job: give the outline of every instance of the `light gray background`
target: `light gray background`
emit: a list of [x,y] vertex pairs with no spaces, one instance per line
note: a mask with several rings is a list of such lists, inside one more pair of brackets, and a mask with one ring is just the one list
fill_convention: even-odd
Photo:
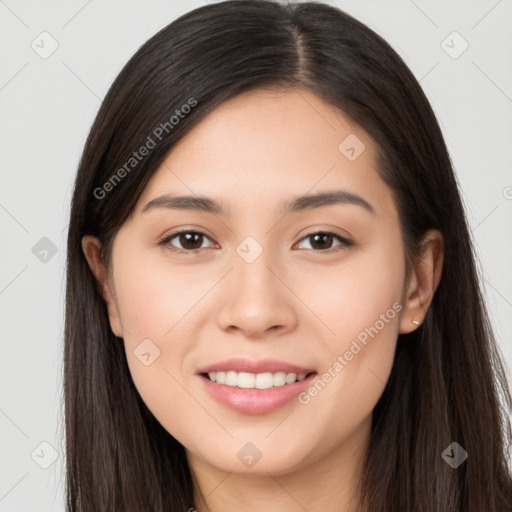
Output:
[[[37,1],[0,0],[0,173],[0,224],[1,228],[0,307],[1,344],[0,371],[0,511],[64,511],[63,484],[64,441],[61,436],[61,385],[65,249],[71,188],[83,144],[102,97],[128,58],[154,33],[184,12],[205,4],[205,1]],[[512,50],[512,1],[428,1],[424,0],[376,1],[330,1],[376,30],[397,50],[420,81],[438,117],[454,163],[481,263],[480,268],[492,321],[509,370],[512,365]],[[43,262],[31,250],[45,236],[56,246],[57,253]],[[31,43],[50,48],[50,38],[39,35],[45,30],[58,42],[58,49],[45,60],[31,48]],[[453,58],[464,42],[449,34],[456,30],[470,45],[458,58]],[[47,470],[39,466],[51,463],[53,450],[58,459]]]

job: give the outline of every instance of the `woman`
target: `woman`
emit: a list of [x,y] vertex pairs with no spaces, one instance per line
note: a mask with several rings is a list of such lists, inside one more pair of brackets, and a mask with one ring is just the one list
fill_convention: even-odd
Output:
[[506,457],[511,438],[507,415],[512,401],[479,286],[471,240],[451,162],[437,120],[417,81],[395,51],[373,31],[338,9],[317,2],[287,5],[265,0],[227,1],[195,9],[167,26],[145,43],[124,67],[105,98],[87,140],[77,174],[69,224],[65,340],[65,388],[68,510],[257,510],[292,510],[498,512],[512,509],[512,480]]

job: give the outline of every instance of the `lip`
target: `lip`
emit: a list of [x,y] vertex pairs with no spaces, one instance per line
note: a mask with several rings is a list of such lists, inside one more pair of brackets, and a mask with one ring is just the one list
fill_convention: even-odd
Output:
[[229,408],[238,412],[254,415],[268,413],[277,410],[290,402],[308,387],[316,377],[318,373],[313,373],[301,381],[298,381],[294,383],[262,390],[233,387],[213,382],[203,375],[199,376],[207,392],[220,403]]
[[[316,370],[274,359],[266,359],[257,361],[241,358],[234,358],[200,368],[197,373],[207,393],[224,406],[241,413],[252,414],[262,414],[274,411],[289,403],[308,387],[312,384],[318,373]],[[256,373],[279,372],[302,374],[311,374],[302,380],[294,383],[262,390],[235,387],[210,381],[206,374],[218,371],[230,371]]]
[[254,373],[256,374],[269,372],[273,373],[280,372],[302,374],[306,374],[317,371],[315,369],[303,367],[275,359],[252,360],[243,358],[233,358],[203,367],[197,371],[197,374],[201,374],[219,371],[230,371]]

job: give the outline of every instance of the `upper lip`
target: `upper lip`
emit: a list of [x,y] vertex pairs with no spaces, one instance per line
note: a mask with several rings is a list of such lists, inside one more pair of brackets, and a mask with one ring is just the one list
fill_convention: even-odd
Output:
[[241,358],[232,358],[227,360],[223,361],[200,368],[197,372],[199,374],[221,371],[229,371],[255,373],[256,374],[269,372],[273,373],[280,372],[302,374],[307,374],[315,371],[314,369],[303,367],[275,359],[271,359],[253,360]]

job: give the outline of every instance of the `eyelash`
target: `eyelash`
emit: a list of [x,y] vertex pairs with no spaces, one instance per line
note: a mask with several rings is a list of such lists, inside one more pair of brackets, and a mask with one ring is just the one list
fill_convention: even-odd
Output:
[[[322,254],[328,254],[340,251],[353,245],[353,242],[341,236],[334,232],[326,231],[317,231],[304,236],[300,241],[318,234],[327,235],[331,235],[342,243],[339,245],[333,248],[324,250],[318,250],[310,249],[314,252]],[[185,229],[173,233],[163,239],[159,243],[160,246],[165,246],[170,250],[179,253],[194,254],[204,249],[205,248],[186,250],[174,247],[170,243],[171,240],[184,233],[192,233],[201,235],[209,239],[207,235],[199,231],[187,229]]]

